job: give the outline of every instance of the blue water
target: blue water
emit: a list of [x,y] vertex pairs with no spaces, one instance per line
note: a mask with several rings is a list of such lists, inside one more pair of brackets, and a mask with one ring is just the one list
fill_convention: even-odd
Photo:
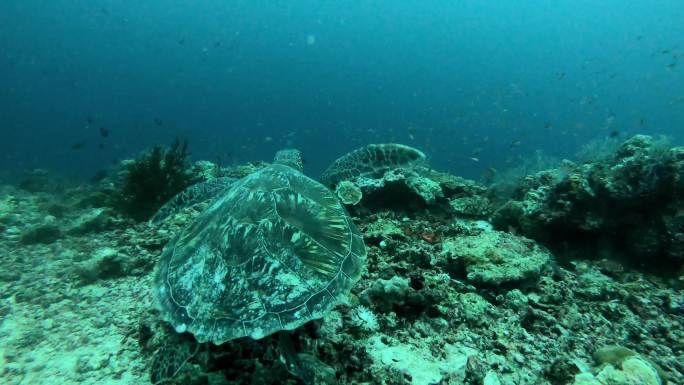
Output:
[[[617,133],[622,136],[638,133],[669,135],[681,145],[684,134],[684,4],[680,0],[442,1],[203,1],[149,0],[142,2],[114,0],[5,0],[0,3],[0,176],[9,177],[39,166],[70,177],[85,178],[156,143],[169,143],[177,136],[188,137],[193,159],[220,159],[225,164],[270,158],[279,147],[299,147],[307,157],[307,172],[316,176],[328,163],[346,151],[367,143],[395,141],[415,146],[428,153],[435,167],[476,179],[484,169],[513,167],[539,151],[554,157],[571,157],[585,142]],[[110,134],[103,138],[101,126]]]

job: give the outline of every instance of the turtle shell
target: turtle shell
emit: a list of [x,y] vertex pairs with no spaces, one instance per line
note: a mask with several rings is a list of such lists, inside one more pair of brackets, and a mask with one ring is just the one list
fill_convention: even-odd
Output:
[[318,182],[287,166],[274,164],[236,182],[220,197],[172,240],[165,248],[155,273],[154,291],[162,317],[173,325],[178,332],[191,332],[199,342],[211,341],[216,344],[244,336],[257,339],[281,330],[292,330],[312,319],[320,318],[345,296],[359,277],[366,255],[363,239],[342,205],[331,191]]

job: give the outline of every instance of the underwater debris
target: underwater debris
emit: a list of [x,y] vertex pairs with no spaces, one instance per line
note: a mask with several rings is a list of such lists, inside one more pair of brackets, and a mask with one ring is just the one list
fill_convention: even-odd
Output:
[[169,199],[194,182],[195,178],[187,169],[188,165],[187,140],[176,139],[168,150],[159,144],[137,158],[124,164],[123,169],[123,181],[113,197],[113,206],[125,214],[137,220],[147,220]]

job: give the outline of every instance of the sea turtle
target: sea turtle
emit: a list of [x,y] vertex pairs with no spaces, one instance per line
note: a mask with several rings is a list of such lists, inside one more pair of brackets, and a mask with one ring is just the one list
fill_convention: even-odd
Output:
[[366,250],[361,236],[343,206],[328,188],[303,174],[300,152],[296,150],[283,150],[278,152],[274,163],[239,180],[224,179],[193,186],[163,207],[153,220],[157,222],[183,207],[200,200],[213,199],[209,206],[167,244],[154,273],[154,294],[162,318],[173,326],[177,332],[191,332],[198,342],[211,342],[218,344],[244,336],[258,339],[281,330],[292,330],[313,319],[320,318],[344,297],[359,278],[366,256]]
[[363,193],[358,184],[358,178],[376,178],[381,177],[387,171],[391,169],[406,168],[410,169],[424,164],[426,160],[425,154],[419,150],[405,145],[394,143],[385,143],[381,144],[370,144],[352,151],[335,160],[322,174],[321,181],[327,186],[333,189],[341,201],[347,205],[357,205],[363,197]]
[[399,168],[409,168],[423,164],[426,160],[426,156],[422,151],[405,145],[394,143],[385,143],[381,144],[370,144],[352,151],[334,161],[323,173],[320,180],[326,185],[332,188],[336,187],[340,182],[362,176],[382,175],[382,173],[390,169]]

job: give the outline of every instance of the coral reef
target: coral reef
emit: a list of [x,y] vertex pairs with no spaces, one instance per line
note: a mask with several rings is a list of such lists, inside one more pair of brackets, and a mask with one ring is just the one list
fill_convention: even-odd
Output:
[[526,283],[534,284],[539,278],[543,270],[552,258],[550,254],[532,241],[512,234],[496,231],[484,231],[479,234],[471,236],[462,236],[444,240],[442,244],[442,252],[438,263],[444,266],[445,270],[456,275],[461,271],[465,273],[462,277],[478,285],[522,285]]
[[438,198],[445,198],[438,183],[428,178],[421,176],[416,170],[410,169],[392,169],[387,171],[379,177],[367,177],[363,176],[356,179],[355,183],[361,190],[364,196],[367,196],[369,201],[380,201],[384,195],[395,199],[394,204],[405,200],[407,196],[413,195],[418,198],[417,202],[425,204],[435,204]]
[[[515,196],[502,203],[493,217],[497,230],[486,219],[492,212],[494,195],[476,183],[425,168],[384,170],[372,178],[386,182],[364,191],[362,200],[348,209],[369,250],[365,270],[348,297],[319,320],[313,320],[286,334],[276,334],[257,340],[241,338],[218,345],[197,343],[191,335],[174,332],[152,306],[152,270],[166,244],[199,214],[190,208],[154,227],[106,207],[101,186],[66,186],[59,191],[33,191],[0,185],[0,337],[0,370],[4,384],[19,385],[47,382],[95,384],[175,383],[180,384],[378,384],[391,385],[448,383],[476,385],[684,384],[684,270],[660,275],[633,262],[658,249],[656,262],[675,264],[681,260],[683,149],[661,148],[641,137],[627,141],[618,152],[599,162],[576,164],[564,161],[558,168],[538,173],[520,182]],[[263,163],[220,169],[206,162],[201,167],[212,177],[243,177],[263,167]],[[639,222],[655,229],[638,235],[650,247],[639,251],[625,241],[637,231]],[[48,224],[57,228],[59,234],[33,242],[33,232]],[[412,178],[430,180],[421,184],[439,189],[416,190],[406,180]],[[434,201],[421,196],[426,191],[434,191]],[[391,204],[371,198],[382,193]]]
[[649,360],[628,349],[619,347],[608,347],[601,349],[594,354],[595,359],[598,365],[592,372],[584,372],[577,374],[574,378],[572,385],[666,385],[668,381],[663,371]]
[[360,189],[361,201],[361,207],[372,212],[388,209],[409,213],[428,209],[436,213],[450,212],[460,217],[484,219],[493,211],[493,207],[486,195],[486,188],[472,181],[436,171],[425,167],[404,168],[389,169],[373,176],[361,176],[341,183],[350,183]]
[[[543,171],[527,177],[521,182],[515,195],[499,207],[493,217],[493,223],[499,229],[516,231],[543,243],[559,255],[571,258],[593,255],[614,257],[671,271],[684,263],[682,225],[684,213],[681,209],[681,179],[684,174],[683,148],[670,148],[648,136],[638,135],[626,141],[611,155],[602,162],[574,163],[566,161],[561,168]],[[659,260],[658,264],[651,263],[655,259]]]

